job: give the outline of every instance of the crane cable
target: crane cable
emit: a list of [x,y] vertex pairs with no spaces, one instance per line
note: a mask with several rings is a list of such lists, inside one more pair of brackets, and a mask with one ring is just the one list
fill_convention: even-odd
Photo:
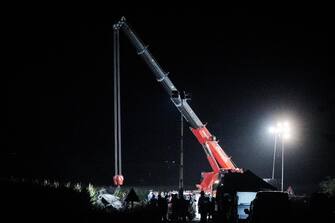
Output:
[[115,176],[120,175],[121,175],[122,171],[121,170],[122,166],[121,165],[121,122],[120,101],[120,59],[119,38],[119,29],[115,28],[114,31],[114,85],[114,142],[115,172]]

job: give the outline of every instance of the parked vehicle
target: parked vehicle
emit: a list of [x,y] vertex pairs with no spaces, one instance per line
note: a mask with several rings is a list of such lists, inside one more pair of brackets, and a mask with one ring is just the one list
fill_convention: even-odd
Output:
[[289,218],[289,213],[290,209],[289,198],[288,194],[286,192],[272,191],[261,191],[257,193],[255,199],[251,203],[249,217],[249,222],[253,223],[274,222],[286,222]]

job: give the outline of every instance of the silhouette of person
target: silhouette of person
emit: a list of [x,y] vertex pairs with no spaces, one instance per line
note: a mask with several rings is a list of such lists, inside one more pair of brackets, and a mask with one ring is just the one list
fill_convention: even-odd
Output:
[[208,209],[208,205],[209,201],[207,197],[205,195],[204,191],[201,191],[200,196],[198,202],[198,209],[201,217],[200,218],[200,222],[202,223],[207,222]]
[[172,207],[170,208],[172,209],[171,218],[172,221],[176,221],[178,218],[178,201],[177,194],[172,194],[171,203]]
[[167,199],[163,197],[162,197],[159,193],[157,202],[158,206],[158,209],[160,217],[160,220],[167,221],[167,216],[168,204]]
[[183,191],[181,191],[179,192],[178,207],[178,216],[179,220],[183,221],[181,222],[186,222],[186,217],[188,214],[188,206],[189,202],[184,198]]
[[215,198],[213,197],[211,197],[209,201],[208,210],[208,218],[212,220],[213,220],[213,217],[215,209]]

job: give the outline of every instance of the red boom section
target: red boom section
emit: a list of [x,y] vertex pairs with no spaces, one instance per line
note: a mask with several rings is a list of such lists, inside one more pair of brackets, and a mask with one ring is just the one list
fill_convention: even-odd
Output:
[[[209,163],[213,171],[218,173],[220,170],[220,168],[217,163],[213,156],[214,155],[208,154],[207,157]],[[206,151],[206,148],[205,149]],[[206,152],[207,154],[207,151]]]
[[197,188],[200,190],[208,192],[211,192],[212,188],[212,186],[218,178],[219,176],[219,172],[204,172],[203,171],[202,176],[203,179],[201,183],[197,185]]
[[198,128],[190,128],[192,132],[196,137],[199,142],[203,147],[206,153],[209,162],[213,172],[203,172],[202,175],[203,181],[197,186],[200,190],[207,191],[211,191],[213,185],[218,178],[221,170],[226,170],[234,172],[242,172],[242,170],[236,167],[231,160],[223,150],[213,136],[206,127],[202,127]]
[[[198,140],[200,144],[201,144],[209,150],[213,155],[216,161],[217,161],[221,168],[225,170],[229,170],[237,172],[240,172],[240,169],[238,169],[227,155],[222,149],[215,139],[213,137],[206,127],[201,127],[196,129],[192,128],[191,129],[191,130]],[[213,170],[216,172],[215,168]]]

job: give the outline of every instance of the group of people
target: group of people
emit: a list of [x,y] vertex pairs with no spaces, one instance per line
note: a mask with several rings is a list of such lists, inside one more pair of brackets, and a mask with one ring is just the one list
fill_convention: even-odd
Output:
[[213,219],[213,215],[215,210],[216,203],[214,197],[211,196],[211,197],[205,195],[204,191],[201,191],[200,196],[198,200],[198,211],[201,217],[200,218],[200,222],[207,222],[207,220]]
[[213,221],[220,219],[228,221],[232,220],[237,213],[235,213],[237,210],[233,208],[236,207],[236,199],[228,194],[216,194],[216,197],[210,195],[206,195],[202,190],[200,194],[201,195],[192,193],[185,195],[182,190],[177,193],[157,193],[151,192],[148,196],[148,204],[153,214],[152,216],[155,216],[156,220],[164,221],[179,222],[184,222],[193,220],[196,216],[197,211],[200,216],[200,222],[204,222]]
[[186,222],[187,220],[192,221],[195,216],[195,212],[194,207],[195,203],[195,195],[191,195],[185,196],[181,190],[179,193],[154,193],[150,192],[148,199],[148,204],[153,213],[153,216],[162,221],[182,222]]

